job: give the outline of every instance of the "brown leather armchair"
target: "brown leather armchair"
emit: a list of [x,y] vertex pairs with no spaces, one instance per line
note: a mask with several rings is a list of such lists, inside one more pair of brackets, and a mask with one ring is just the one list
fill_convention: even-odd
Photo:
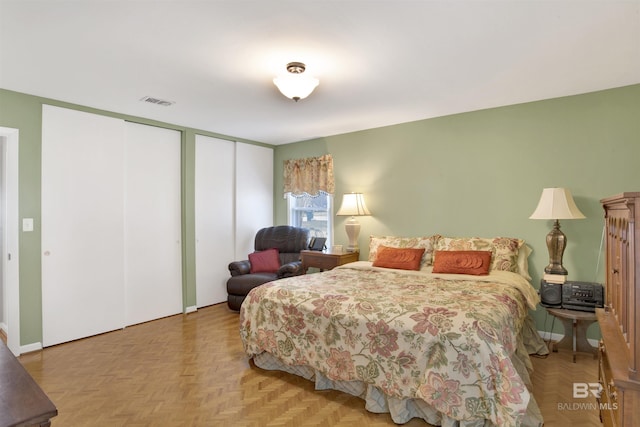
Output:
[[228,301],[229,308],[238,311],[242,303],[250,290],[260,285],[277,279],[299,275],[304,273],[300,259],[300,251],[308,248],[310,233],[308,229],[289,226],[276,226],[264,228],[258,231],[255,238],[254,247],[256,252],[274,248],[279,249],[280,267],[277,272],[273,273],[262,272],[258,273],[251,273],[251,265],[249,260],[231,262],[228,267],[232,277],[227,281]]

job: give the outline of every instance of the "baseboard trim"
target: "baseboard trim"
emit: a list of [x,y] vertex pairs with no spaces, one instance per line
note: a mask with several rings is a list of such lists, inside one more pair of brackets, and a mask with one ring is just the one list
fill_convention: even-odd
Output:
[[28,344],[20,347],[20,350],[21,354],[29,353],[30,352],[40,351],[44,348],[43,347],[41,342],[35,342],[37,343]]
[[189,306],[185,308],[185,314],[187,314],[192,313],[197,311],[197,306]]

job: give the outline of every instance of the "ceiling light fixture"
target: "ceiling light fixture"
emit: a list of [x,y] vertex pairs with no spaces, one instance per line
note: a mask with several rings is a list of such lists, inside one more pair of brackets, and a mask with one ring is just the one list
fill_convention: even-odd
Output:
[[283,95],[297,102],[298,101],[305,98],[310,95],[319,83],[318,79],[307,75],[303,75],[306,68],[305,64],[300,62],[290,62],[286,67],[288,74],[274,78],[273,81]]

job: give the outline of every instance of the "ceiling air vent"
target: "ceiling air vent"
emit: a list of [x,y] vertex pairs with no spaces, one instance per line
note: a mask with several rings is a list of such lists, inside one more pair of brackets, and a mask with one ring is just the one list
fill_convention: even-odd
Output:
[[173,104],[174,104],[174,102],[161,99],[149,96],[146,96],[140,99],[141,101],[159,105],[164,106],[169,106]]

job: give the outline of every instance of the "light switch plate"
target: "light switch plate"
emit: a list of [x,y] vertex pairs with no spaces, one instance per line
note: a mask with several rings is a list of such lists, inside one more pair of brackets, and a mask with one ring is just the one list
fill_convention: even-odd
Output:
[[34,225],[33,218],[23,218],[23,225],[22,223],[23,232],[29,232],[33,231],[34,227]]

